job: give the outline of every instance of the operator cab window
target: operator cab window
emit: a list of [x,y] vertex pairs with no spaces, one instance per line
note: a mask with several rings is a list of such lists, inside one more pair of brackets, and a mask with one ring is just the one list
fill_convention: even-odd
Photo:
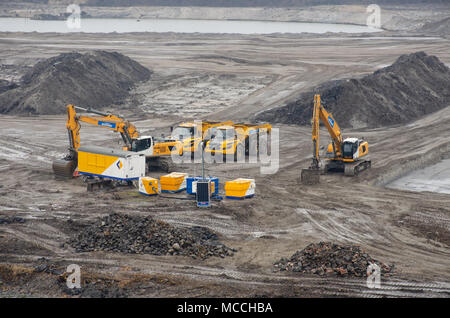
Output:
[[138,152],[141,151],[148,149],[151,145],[151,139],[149,138],[147,139],[137,140],[133,141],[132,147],[132,151]]

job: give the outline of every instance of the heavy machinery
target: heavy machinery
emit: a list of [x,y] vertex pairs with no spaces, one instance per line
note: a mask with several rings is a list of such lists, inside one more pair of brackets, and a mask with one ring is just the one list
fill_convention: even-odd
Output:
[[233,156],[235,161],[240,161],[244,158],[246,154],[252,154],[256,155],[259,151],[263,152],[267,151],[268,142],[267,138],[271,131],[272,127],[270,124],[266,123],[258,125],[245,123],[238,123],[238,124],[218,126],[206,145],[205,152],[216,154],[218,153],[224,156]]
[[185,122],[181,123],[173,130],[171,134],[171,138],[181,141],[183,145],[183,151],[186,153],[190,152],[193,158],[195,153],[200,152],[200,143],[214,134],[217,127],[225,125],[231,125],[234,123],[231,121],[222,122],[218,121],[201,121],[197,122]]
[[[302,174],[302,179],[308,183],[308,180],[314,179],[314,175],[318,176],[318,172],[339,171],[344,172],[345,175],[350,176],[356,175],[360,172],[371,167],[371,161],[367,159],[368,151],[368,142],[357,138],[348,138],[344,139],[341,133],[339,126],[332,115],[321,104],[320,95],[315,95],[312,122],[313,159],[312,164],[309,169],[303,169]],[[328,145],[326,155],[326,160],[322,162],[319,155],[319,120],[322,122],[329,132],[332,142]]]
[[[145,155],[148,168],[158,167],[168,171],[170,163],[170,155],[174,152],[181,154],[182,150],[181,143],[175,140],[154,138],[150,136],[141,136],[134,125],[130,122],[122,117],[107,113],[105,113],[92,109],[87,109],[75,106],[71,104],[67,106],[67,118],[66,127],[68,131],[69,139],[69,153],[64,159],[58,159],[53,162],[53,171],[57,177],[72,177],[73,173],[77,166],[78,156],[78,150],[80,146],[80,122],[84,122],[96,126],[119,132],[125,145],[122,150],[131,151]],[[77,115],[76,109],[91,113],[100,116]]]

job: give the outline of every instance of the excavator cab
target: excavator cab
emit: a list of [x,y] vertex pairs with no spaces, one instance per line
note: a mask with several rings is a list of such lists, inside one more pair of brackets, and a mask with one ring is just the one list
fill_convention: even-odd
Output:
[[346,159],[354,159],[354,155],[357,153],[359,144],[361,142],[356,138],[348,138],[343,141],[343,158]]
[[136,152],[142,152],[147,151],[147,150],[152,148],[153,144],[153,138],[149,136],[145,136],[135,139],[132,140],[131,149],[131,151]]

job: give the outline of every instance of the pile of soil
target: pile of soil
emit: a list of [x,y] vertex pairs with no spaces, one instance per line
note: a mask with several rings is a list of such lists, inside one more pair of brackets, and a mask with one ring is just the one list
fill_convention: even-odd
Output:
[[312,243],[302,250],[298,251],[288,259],[284,258],[273,265],[281,271],[289,271],[314,274],[322,276],[330,275],[364,277],[367,276],[367,269],[370,263],[375,263],[380,267],[382,276],[393,271],[393,265],[387,265],[375,260],[357,246],[351,245],[346,245],[342,246],[328,242]]
[[400,56],[395,63],[360,79],[351,79],[327,82],[311,91],[302,94],[294,101],[285,106],[263,112],[256,116],[256,119],[275,123],[310,125],[313,111],[313,94],[320,94],[322,103],[329,112],[331,112],[341,127],[359,128],[364,127],[378,127],[397,124],[406,123],[446,107],[450,105],[450,69],[435,56],[430,56],[423,52],[419,52]]
[[129,94],[130,89],[138,82],[150,79],[151,71],[128,57],[116,52],[94,51],[84,54],[78,53],[65,53],[39,62],[22,77],[20,83],[13,85],[7,90],[0,94],[0,113],[7,114],[29,115],[46,114],[57,114],[65,112],[67,103],[83,107],[101,108],[113,104],[120,104]]
[[218,239],[217,235],[202,227],[180,228],[175,227],[165,222],[148,217],[143,217],[131,216],[123,214],[113,213],[84,228],[68,242],[77,252],[96,251],[101,250],[115,252],[160,255],[182,255],[205,259],[212,256],[224,257],[233,255],[235,251],[221,243]]

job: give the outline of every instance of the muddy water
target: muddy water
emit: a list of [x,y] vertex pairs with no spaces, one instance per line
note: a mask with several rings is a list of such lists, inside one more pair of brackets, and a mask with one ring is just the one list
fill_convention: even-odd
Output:
[[73,27],[69,27],[68,21],[48,21],[32,20],[24,18],[0,18],[0,32],[41,32],[39,33],[51,32],[66,33],[71,32],[104,33],[115,32],[119,33],[134,32],[156,32],[161,33],[165,32],[188,33],[226,33],[249,34],[292,33],[317,33],[336,32],[351,33],[376,32],[381,30],[364,26],[341,24],[311,23],[287,22],[254,21],[206,20],[180,19],[146,19],[142,20],[128,19],[81,19],[80,24],[81,28]]
[[386,185],[386,187],[420,192],[427,191],[450,194],[450,159],[445,159],[435,165],[419,170],[413,172]]

